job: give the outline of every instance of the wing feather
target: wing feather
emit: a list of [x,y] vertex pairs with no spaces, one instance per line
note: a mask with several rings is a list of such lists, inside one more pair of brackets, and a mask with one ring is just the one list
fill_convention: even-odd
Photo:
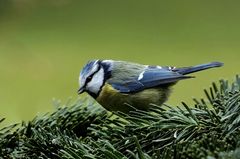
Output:
[[190,78],[193,76],[185,76],[176,72],[174,72],[168,69],[157,67],[151,67],[153,66],[146,68],[144,72],[135,77],[131,77],[131,79],[127,79],[124,81],[116,83],[113,83],[113,81],[110,83],[113,87],[122,93],[128,93],[137,92],[148,88],[152,88],[161,85],[174,83],[180,80],[188,78]]

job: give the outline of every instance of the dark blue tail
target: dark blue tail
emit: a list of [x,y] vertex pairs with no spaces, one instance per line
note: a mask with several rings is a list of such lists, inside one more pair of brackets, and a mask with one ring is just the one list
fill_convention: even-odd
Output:
[[183,75],[192,73],[200,71],[207,69],[216,67],[220,67],[223,66],[223,63],[219,62],[210,62],[212,63],[203,64],[195,66],[189,67],[178,68],[174,69],[174,71],[179,73]]

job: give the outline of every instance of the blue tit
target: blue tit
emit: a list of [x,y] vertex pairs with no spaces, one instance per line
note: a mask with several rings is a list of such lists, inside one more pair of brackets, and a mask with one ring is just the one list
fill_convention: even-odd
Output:
[[180,80],[192,78],[194,76],[185,76],[189,74],[207,69],[221,66],[224,64],[219,62],[215,62],[188,67],[180,67],[180,68],[164,66],[164,67],[159,66],[155,66],[145,65],[129,62],[124,61],[104,60],[92,60],[87,63],[84,67],[80,73],[79,80],[80,88],[78,91],[79,94],[86,92],[94,98],[101,105],[108,110],[113,111],[121,111],[127,113],[134,108],[144,110],[148,110],[151,106],[151,104],[161,105],[167,100],[169,95],[171,91],[171,87],[175,84]]

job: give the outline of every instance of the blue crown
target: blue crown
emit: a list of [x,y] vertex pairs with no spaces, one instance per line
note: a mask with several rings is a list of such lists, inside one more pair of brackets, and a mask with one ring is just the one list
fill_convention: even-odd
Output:
[[81,75],[84,76],[91,71],[91,70],[96,63],[96,61],[99,61],[97,60],[92,60],[88,62],[84,67],[81,72]]

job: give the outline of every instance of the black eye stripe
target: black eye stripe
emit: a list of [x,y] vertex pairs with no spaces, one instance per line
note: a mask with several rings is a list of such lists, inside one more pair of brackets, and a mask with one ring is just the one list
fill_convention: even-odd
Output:
[[101,66],[99,64],[97,70],[87,77],[86,80],[84,87],[86,87],[87,84],[91,81],[93,76],[101,69]]

